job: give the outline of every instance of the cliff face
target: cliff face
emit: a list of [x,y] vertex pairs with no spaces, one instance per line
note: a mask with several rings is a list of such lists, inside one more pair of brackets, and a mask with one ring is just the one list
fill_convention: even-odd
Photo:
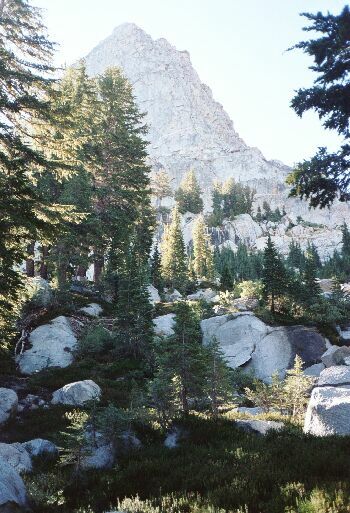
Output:
[[178,185],[183,175],[189,168],[193,168],[199,177],[203,188],[208,191],[214,179],[225,180],[230,176],[253,185],[263,192],[271,191],[271,183],[276,188],[280,188],[288,168],[279,162],[267,161],[258,149],[248,147],[235,131],[232,121],[219,103],[214,100],[210,88],[201,82],[191,63],[188,52],[177,50],[164,39],[155,40],[134,24],[123,24],[115,29],[112,35],[98,45],[86,58],[88,74],[95,75],[101,73],[109,66],[120,66],[133,86],[134,92],[141,110],[147,113],[147,122],[149,126],[149,151],[152,165],[155,169],[164,167],[174,179],[174,186]]
[[[349,206],[337,203],[331,210],[309,210],[307,203],[288,198],[288,190],[285,185],[285,178],[290,169],[279,161],[267,161],[258,149],[247,146],[235,130],[232,121],[219,103],[215,101],[209,87],[201,82],[191,63],[189,54],[185,51],[179,51],[164,39],[155,40],[134,24],[127,23],[117,27],[112,34],[91,51],[86,58],[87,71],[91,75],[97,75],[110,66],[119,66],[133,86],[135,96],[141,111],[146,112],[146,122],[149,127],[148,139],[150,143],[148,149],[151,165],[154,170],[165,168],[173,179],[174,188],[178,186],[185,172],[191,168],[195,170],[203,189],[206,208],[210,208],[210,191],[214,180],[223,181],[230,177],[248,184],[257,190],[256,200],[260,204],[265,198],[273,208],[284,206],[288,214],[293,217],[301,216],[305,221],[319,224],[329,228],[339,227],[343,221],[350,219]],[[331,254],[332,250],[327,247],[326,254]]]

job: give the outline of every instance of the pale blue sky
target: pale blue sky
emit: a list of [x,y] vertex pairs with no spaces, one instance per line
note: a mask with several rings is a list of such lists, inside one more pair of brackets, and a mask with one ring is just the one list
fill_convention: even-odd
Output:
[[338,13],[347,2],[338,0],[125,0],[33,0],[34,4],[45,9],[44,16],[51,38],[61,44],[57,56],[57,64],[71,63],[87,54],[97,43],[109,35],[115,26],[125,22],[134,22],[155,38],[164,37],[180,50],[187,49],[190,53],[192,62],[203,82],[210,86],[216,99],[222,104],[233,120],[236,130],[249,145],[259,147],[267,158],[275,158],[289,164],[311,156],[318,146],[324,145],[335,150],[339,141],[335,135],[322,129],[316,115],[308,114],[300,120],[289,107],[294,89],[311,84],[312,73],[306,69],[311,62],[300,51],[284,52],[287,48],[307,36],[301,29],[305,21],[297,14],[304,11],[316,12],[320,10]]

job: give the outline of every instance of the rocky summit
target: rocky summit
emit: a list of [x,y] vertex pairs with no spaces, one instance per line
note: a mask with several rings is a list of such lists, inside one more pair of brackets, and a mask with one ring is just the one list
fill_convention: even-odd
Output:
[[125,23],[115,28],[113,33],[92,50],[85,58],[88,74],[93,75],[101,74],[106,68],[113,66],[120,67],[131,84],[139,107],[146,115],[145,119],[149,129],[147,137],[150,143],[148,147],[150,163],[154,171],[164,169],[170,174],[174,188],[178,187],[185,173],[191,168],[196,172],[203,191],[206,209],[211,209],[210,193],[214,180],[224,181],[231,177],[256,189],[256,206],[266,199],[272,208],[284,207],[292,222],[300,215],[306,223],[314,223],[316,226],[298,226],[283,245],[281,238],[281,231],[278,226],[275,234],[279,248],[283,251],[292,238],[301,241],[302,247],[311,239],[325,259],[339,246],[341,238],[339,227],[349,216],[349,206],[338,202],[330,209],[310,210],[306,202],[289,198],[285,179],[291,168],[278,161],[267,160],[259,149],[250,147],[239,137],[232,121],[222,106],[214,99],[211,89],[201,81],[191,62],[188,51],[179,51],[164,38],[154,40],[150,35],[133,23]]

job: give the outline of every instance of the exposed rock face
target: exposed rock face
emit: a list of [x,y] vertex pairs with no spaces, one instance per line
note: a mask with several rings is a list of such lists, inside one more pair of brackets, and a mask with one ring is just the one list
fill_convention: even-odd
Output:
[[13,467],[18,473],[24,473],[32,471],[32,464],[31,459],[28,452],[20,443],[8,444],[4,443],[0,443],[0,461],[3,460]]
[[218,340],[229,365],[234,368],[244,365],[245,369],[252,371],[255,376],[265,381],[269,381],[273,373],[278,372],[280,376],[284,377],[286,370],[291,367],[297,354],[301,357],[307,367],[313,364],[318,363],[326,348],[325,339],[315,331],[301,326],[283,327],[269,327],[250,312],[222,315],[203,320],[201,324],[203,335],[203,343],[207,344],[214,336]]
[[161,300],[158,290],[152,285],[149,285],[147,288],[148,294],[150,299],[150,303],[153,305],[160,302]]
[[99,400],[101,395],[101,389],[94,381],[90,380],[84,380],[76,382],[67,384],[53,393],[52,404],[63,404],[67,405],[80,406],[84,404],[89,401],[95,400]]
[[12,415],[16,413],[18,404],[18,399],[17,395],[13,390],[5,388],[0,388],[0,425],[6,422]]
[[27,504],[27,496],[25,486],[21,477],[9,463],[0,457],[0,513],[14,513],[26,508]]
[[197,172],[204,190],[208,191],[214,178],[223,180],[230,176],[257,186],[266,191],[271,190],[271,183],[276,187],[289,168],[278,162],[268,162],[258,149],[248,147],[240,138],[233,127],[233,123],[220,104],[214,100],[210,88],[202,83],[192,66],[188,51],[178,51],[164,39],[155,40],[134,24],[126,23],[116,28],[112,35],[98,45],[86,58],[88,74],[95,75],[100,73],[110,66],[121,67],[131,83],[139,105],[147,114],[146,121],[150,128],[148,138],[150,142],[149,153],[154,169],[164,168],[169,171],[177,187],[186,170],[193,168]]
[[[267,161],[258,149],[248,147],[235,130],[231,120],[221,105],[214,100],[210,88],[201,82],[199,76],[193,68],[188,51],[179,51],[163,38],[155,40],[134,24],[126,23],[116,28],[111,35],[90,52],[86,58],[87,72],[95,76],[111,66],[119,66],[131,83],[140,109],[147,113],[146,122],[149,127],[148,139],[150,143],[148,150],[153,170],[166,169],[173,180],[173,186],[177,188],[186,171],[191,168],[195,170],[203,190],[206,208],[210,207],[210,192],[214,179],[224,181],[230,177],[248,184],[257,190],[256,203],[269,202],[272,209],[285,207],[288,217],[283,223],[268,227],[278,248],[284,252],[292,237],[301,241],[302,246],[306,246],[308,241],[313,242],[323,258],[333,253],[335,247],[340,244],[341,234],[338,228],[349,215],[349,206],[337,203],[331,210],[309,210],[308,203],[290,198],[284,180],[290,168],[277,161]],[[224,244],[234,248],[236,236],[242,239],[256,239],[259,248],[265,244],[261,232],[266,230],[251,220],[240,218],[233,226],[227,225],[224,230],[229,232]],[[298,216],[315,225],[288,227],[290,222],[295,224]]]
[[350,357],[350,348],[345,346],[340,347],[333,344],[322,356],[322,361],[326,367],[331,367],[337,365],[343,365],[347,362],[345,360]]
[[168,314],[161,316],[157,317],[153,320],[155,336],[156,335],[160,337],[168,337],[174,335],[175,314]]
[[311,397],[308,406],[304,424],[304,432],[318,436],[339,435],[350,435],[350,368],[346,366],[335,366],[327,368],[321,372],[317,387],[313,389]]
[[213,303],[217,301],[218,297],[217,292],[209,288],[210,289],[201,289],[199,290],[195,293],[188,295],[187,298],[189,300],[203,300],[209,303]]
[[31,348],[27,350],[21,355],[17,357],[17,362],[21,373],[29,375],[50,367],[59,367],[63,368],[68,366],[72,363],[73,359],[72,351],[76,348],[77,340],[71,326],[69,319],[63,316],[59,316],[51,321],[50,323],[39,327],[32,331],[29,338]]
[[85,307],[81,308],[80,311],[87,315],[91,317],[98,317],[102,314],[103,310],[101,306],[99,304],[95,303],[91,303]]
[[281,422],[272,421],[256,420],[236,420],[236,425],[240,428],[244,429],[246,431],[262,435],[266,435],[268,431],[273,430],[278,431],[284,428],[284,424]]
[[44,455],[51,457],[58,455],[58,450],[55,444],[47,440],[38,438],[39,439],[34,439],[27,442],[21,443],[22,447],[26,450],[31,457],[36,457]]
[[325,369],[325,365],[322,363],[317,363],[305,369],[304,372],[305,375],[317,378],[320,376],[321,372]]

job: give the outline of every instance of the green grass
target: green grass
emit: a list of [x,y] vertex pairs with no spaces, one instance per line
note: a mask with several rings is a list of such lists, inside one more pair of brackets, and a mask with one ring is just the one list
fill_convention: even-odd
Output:
[[[144,509],[135,509],[135,513],[153,513],[151,506],[160,502],[160,497],[170,496],[182,499],[182,504],[188,504],[183,510],[179,507],[158,510],[154,513],[196,513],[222,510],[236,512],[240,509],[249,513],[344,513],[350,511],[350,467],[349,463],[350,437],[339,438],[335,437],[319,438],[304,435],[297,428],[288,428],[282,432],[274,432],[264,437],[247,433],[235,427],[233,422],[226,420],[213,421],[192,417],[182,424],[188,436],[177,449],[169,450],[163,447],[162,442],[148,432],[140,435],[144,445],[142,449],[119,457],[116,468],[109,471],[87,473],[78,485],[75,480],[63,488],[64,504],[43,508],[43,504],[37,504],[35,511],[64,512],[92,511],[98,513],[115,508],[121,498],[139,496],[142,502],[150,498],[151,503],[145,503]],[[331,509],[326,505],[335,501],[338,496],[338,509]],[[26,479],[34,482],[36,478],[32,476]]]

